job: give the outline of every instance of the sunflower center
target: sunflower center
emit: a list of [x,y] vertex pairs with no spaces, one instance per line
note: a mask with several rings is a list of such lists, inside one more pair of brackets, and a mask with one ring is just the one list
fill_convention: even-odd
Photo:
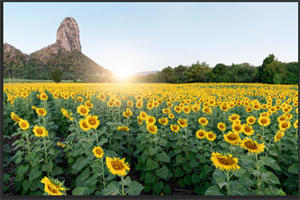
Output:
[[254,121],[251,117],[249,120],[250,123],[253,123]]
[[215,136],[212,134],[208,134],[209,139],[210,138],[213,138]]
[[282,126],[282,128],[287,128],[288,126],[288,124],[287,123],[283,123]]
[[261,122],[263,124],[267,123],[267,120],[266,119],[262,119]]
[[246,132],[250,132],[251,130],[251,128],[247,126],[246,125],[245,130]]
[[233,140],[232,141],[237,139],[237,136],[235,134],[231,134],[227,137],[229,140]]
[[26,127],[27,124],[24,122],[22,122],[21,125],[22,127]]
[[89,120],[89,124],[94,125],[96,125],[96,120],[94,118],[90,118]]
[[237,131],[240,131],[241,129],[241,127],[240,126],[236,126],[233,128]]
[[103,152],[99,149],[97,149],[96,152],[96,154],[101,155],[102,153]]
[[248,142],[245,142],[245,146],[250,149],[252,150],[256,150],[258,148],[256,144],[250,141],[246,141]]
[[151,131],[155,131],[155,128],[152,126],[150,126],[149,129]]
[[207,120],[203,119],[202,118],[201,123],[205,123],[206,121]]
[[88,128],[88,125],[84,122],[82,125],[84,128]]
[[235,163],[233,159],[229,157],[230,158],[218,158],[220,157],[217,158],[220,163],[224,165],[233,165]]
[[204,132],[200,131],[202,132],[198,132],[198,136],[203,137],[204,136]]
[[38,135],[42,135],[43,133],[43,131],[40,127],[38,130],[37,128],[37,133]]
[[56,190],[53,186],[52,188],[52,185],[47,184],[49,185],[47,186],[50,192],[55,194],[58,193],[57,188]]
[[116,170],[122,170],[124,167],[122,163],[117,161],[112,161],[112,167]]
[[87,111],[83,106],[80,110],[84,115]]

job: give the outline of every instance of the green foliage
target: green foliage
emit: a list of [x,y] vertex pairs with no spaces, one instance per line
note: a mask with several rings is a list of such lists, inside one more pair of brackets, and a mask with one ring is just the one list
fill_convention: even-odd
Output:
[[63,72],[59,69],[55,70],[51,73],[51,78],[54,82],[58,83],[61,82],[63,74]]

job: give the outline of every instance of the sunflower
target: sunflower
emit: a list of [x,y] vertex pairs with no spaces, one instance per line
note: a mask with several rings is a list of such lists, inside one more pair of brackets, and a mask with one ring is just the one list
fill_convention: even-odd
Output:
[[59,141],[57,142],[57,146],[59,146],[63,148],[66,146],[66,145],[62,143]]
[[118,99],[117,99],[114,104],[116,107],[120,107],[121,105],[121,101]]
[[221,131],[225,131],[226,127],[226,125],[224,123],[220,122],[217,124],[218,129]]
[[36,137],[44,137],[48,136],[48,132],[44,127],[35,125],[34,129],[33,130],[34,133]]
[[173,123],[171,126],[170,124],[170,129],[174,132],[176,133],[177,132],[180,130],[180,125],[179,127],[176,123],[175,126]]
[[99,146],[93,148],[93,152],[96,158],[102,158],[104,154],[103,149]]
[[240,116],[236,114],[233,114],[229,116],[229,120],[232,122],[236,121],[234,120],[240,119]]
[[242,126],[240,123],[234,123],[233,125],[232,123],[232,128],[233,132],[240,133],[243,131]]
[[148,110],[150,110],[155,106],[153,104],[148,102],[147,107]]
[[83,102],[84,101],[83,97],[79,96],[78,95],[77,99],[79,102]]
[[238,133],[229,131],[228,133],[223,135],[223,136],[225,140],[225,141],[233,145],[238,145],[241,141],[241,139]]
[[142,125],[143,123],[143,121],[140,116],[137,116],[137,118],[139,125]]
[[136,107],[140,109],[141,108],[143,107],[143,102],[141,101],[137,101],[136,103]]
[[46,116],[47,112],[44,108],[36,108],[36,110],[35,110],[38,115],[41,116]]
[[249,124],[245,124],[242,126],[242,130],[245,135],[250,136],[254,134],[254,130],[253,130],[252,126],[248,125]]
[[274,137],[274,142],[279,142],[277,141],[281,140],[285,133],[284,132],[279,130],[279,132],[278,130]]
[[270,123],[270,118],[269,117],[261,116],[263,117],[259,117],[258,120],[259,125],[265,127],[269,125]]
[[[61,183],[57,184],[52,181],[46,177],[45,177],[41,180],[42,181],[40,182],[45,184],[44,191],[49,195],[56,196],[65,195],[65,192],[64,191],[66,190],[62,185]],[[63,192],[63,193],[61,192],[62,190]]]
[[139,116],[142,120],[146,120],[148,116],[146,112],[140,112]]
[[181,109],[183,110],[185,114],[189,114],[191,111],[190,107],[189,106],[185,106]]
[[87,131],[91,129],[92,128],[86,119],[81,119],[79,122],[79,124],[82,130]]
[[232,157],[232,155],[231,154],[223,155],[219,153],[215,152],[213,152],[211,156],[211,161],[212,161],[214,166],[220,170],[235,171],[241,168],[240,167],[238,164],[238,158]]
[[188,125],[187,120],[188,119],[183,119],[179,118],[177,122],[182,128],[186,127]]
[[180,113],[182,110],[180,106],[175,106],[174,109],[175,112]]
[[169,113],[168,116],[171,120],[172,119],[175,117],[173,113]]
[[27,120],[21,119],[20,119],[19,123],[19,127],[23,130],[27,130],[30,126]]
[[196,136],[198,139],[202,139],[205,138],[206,132],[205,130],[199,129],[198,131],[197,129]]
[[204,126],[206,126],[208,124],[208,120],[204,117],[201,117],[198,119],[198,123]]
[[162,118],[158,120],[160,124],[165,125],[169,124],[168,123],[168,118]]
[[202,112],[205,113],[212,114],[212,109],[211,108],[207,106],[208,107],[203,107]]
[[84,105],[81,105],[77,107],[77,111],[80,115],[85,116],[87,116],[89,113],[89,108],[88,107]]
[[45,93],[41,93],[39,96],[40,99],[43,100],[47,100],[48,98],[48,97]]
[[229,107],[227,103],[225,102],[220,105],[220,109],[223,111],[228,111],[229,109]]
[[247,152],[258,154],[264,151],[265,146],[264,143],[259,144],[259,143],[256,142],[258,141],[254,141],[250,138],[247,137],[245,138],[241,141],[241,147],[242,147],[247,150],[249,151]]
[[207,140],[212,141],[214,141],[216,138],[216,134],[215,134],[212,132],[206,132],[206,136],[205,134]]
[[153,124],[148,124],[147,126],[147,130],[151,133],[155,135],[157,132],[157,126]]
[[83,104],[89,108],[93,108],[93,104],[88,100]]
[[106,157],[106,165],[109,170],[111,174],[121,176],[125,176],[130,169],[130,168],[127,163],[124,162],[125,158],[122,159],[122,160],[119,158],[114,158]]
[[108,101],[107,104],[108,107],[113,107],[115,104],[116,103],[112,101]]
[[98,116],[94,115],[88,115],[86,118],[87,121],[90,127],[94,129],[97,129],[98,125],[99,127],[100,121],[99,119],[98,121]]
[[130,108],[126,108],[126,111],[123,112],[123,116],[125,116],[127,118],[131,116],[132,116],[132,110],[131,112]]
[[255,117],[251,116],[249,116],[249,118],[248,116],[246,120],[248,124],[253,125],[255,123],[256,119]]
[[117,130],[127,132],[131,129],[130,128],[126,126],[119,126],[118,125]]
[[298,120],[299,119],[295,120],[294,125],[293,123],[294,128],[296,128],[297,130],[298,126]]
[[149,125],[154,125],[156,121],[155,117],[151,116],[148,116],[146,120],[146,123]]
[[21,119],[18,115],[13,112],[12,111],[11,115],[10,115],[12,120],[16,122],[19,122]]
[[279,128],[281,131],[285,131],[291,127],[291,125],[290,121],[284,121],[279,123]]

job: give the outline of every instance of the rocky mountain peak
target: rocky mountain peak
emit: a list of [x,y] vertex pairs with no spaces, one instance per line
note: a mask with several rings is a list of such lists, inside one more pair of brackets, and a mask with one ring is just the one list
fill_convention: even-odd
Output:
[[58,45],[64,49],[69,52],[76,50],[81,51],[81,47],[79,35],[79,29],[78,24],[77,24],[75,19],[70,17],[66,17],[61,23],[57,31],[57,35],[56,42]]

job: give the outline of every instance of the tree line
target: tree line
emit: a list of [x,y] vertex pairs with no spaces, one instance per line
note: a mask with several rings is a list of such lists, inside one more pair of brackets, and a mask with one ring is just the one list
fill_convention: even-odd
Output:
[[280,84],[298,84],[298,62],[293,62],[285,63],[277,60],[273,54],[268,55],[264,60],[261,66],[253,66],[248,63],[234,64],[230,65],[226,65],[221,63],[217,64],[214,68],[210,68],[209,65],[204,62],[201,63],[198,61],[194,64],[187,66],[180,65],[173,68],[169,66],[156,73],[150,74],[146,76],[136,76],[132,78],[132,81],[141,82],[152,82],[175,83],[187,83],[202,82],[206,83],[210,82],[219,83],[257,83]]

